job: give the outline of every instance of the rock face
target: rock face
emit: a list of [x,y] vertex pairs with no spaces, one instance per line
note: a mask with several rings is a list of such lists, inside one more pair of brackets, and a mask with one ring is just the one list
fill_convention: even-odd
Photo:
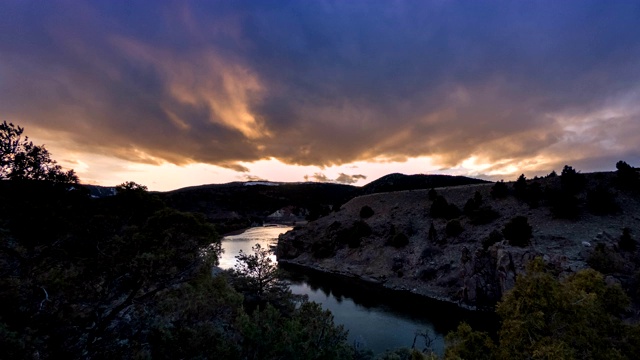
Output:
[[[493,306],[505,291],[513,287],[517,274],[523,271],[527,262],[540,255],[561,276],[587,267],[587,259],[598,243],[615,250],[621,229],[628,226],[633,234],[640,234],[640,229],[636,218],[640,204],[636,195],[620,192],[614,195],[622,210],[613,215],[593,215],[586,210],[586,193],[576,196],[584,208],[577,220],[567,220],[555,218],[546,203],[536,201],[535,207],[512,195],[501,199],[493,199],[490,194],[493,184],[482,184],[436,189],[437,193],[459,209],[465,208],[464,214],[459,211],[454,219],[436,218],[430,216],[435,197],[426,190],[419,190],[374,194],[354,198],[336,212],[281,235],[277,250],[278,260],[325,272],[340,274],[380,284],[391,289],[407,290],[428,297],[456,303],[463,307],[477,309]],[[502,238],[502,230],[516,216],[524,216],[531,227],[531,239],[526,246],[514,246]],[[483,208],[493,210],[493,216],[479,217],[467,203],[474,197]],[[559,186],[559,178],[536,180],[548,190]],[[373,210],[373,216],[369,211],[361,212],[365,205]],[[611,178],[614,174],[602,175]]]

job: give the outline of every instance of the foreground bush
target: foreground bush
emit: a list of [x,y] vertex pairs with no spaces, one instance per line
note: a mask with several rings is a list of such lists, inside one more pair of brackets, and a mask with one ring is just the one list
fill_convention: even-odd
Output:
[[636,359],[640,346],[640,329],[638,325],[629,325],[622,321],[622,313],[630,302],[619,285],[607,285],[602,274],[590,269],[580,271],[560,281],[547,271],[546,264],[538,258],[529,264],[525,275],[519,276],[513,289],[506,293],[497,308],[498,315],[503,319],[496,344],[487,334],[473,331],[464,324],[447,337],[446,359]]

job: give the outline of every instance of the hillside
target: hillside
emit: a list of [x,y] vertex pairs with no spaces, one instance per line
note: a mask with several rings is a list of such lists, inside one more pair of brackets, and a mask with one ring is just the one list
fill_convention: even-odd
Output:
[[[186,188],[159,194],[169,205],[180,210],[203,213],[209,221],[215,223],[221,233],[249,226],[256,223],[271,222],[299,223],[327,215],[354,197],[365,194],[413,189],[429,189],[434,187],[478,183],[485,181],[459,176],[433,175],[414,175],[390,174],[362,187],[329,183],[286,183],[240,182],[217,185],[206,185]],[[288,215],[281,218],[268,216],[280,210]]]
[[[640,267],[633,237],[640,235],[640,200],[635,172],[631,186],[615,173],[594,173],[590,174],[573,174],[519,182],[514,188],[515,183],[502,183],[505,197],[494,198],[490,193],[500,196],[500,185],[480,184],[437,189],[437,197],[425,190],[373,194],[357,197],[342,206],[341,210],[282,235],[278,247],[279,261],[327,272],[340,274],[383,285],[388,288],[405,290],[472,308],[491,307],[514,283],[516,275],[521,273],[529,260],[541,255],[559,277],[589,266],[608,275],[608,281],[621,283],[637,303],[638,278],[634,276]],[[521,217],[519,226],[505,228],[515,217]],[[625,227],[631,236],[620,242]],[[526,224],[531,225],[531,238],[527,235]]]

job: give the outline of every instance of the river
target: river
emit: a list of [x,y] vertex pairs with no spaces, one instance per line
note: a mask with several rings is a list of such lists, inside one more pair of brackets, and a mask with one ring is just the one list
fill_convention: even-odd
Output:
[[[307,295],[310,301],[315,301],[333,313],[335,323],[343,325],[349,332],[349,341],[377,353],[400,347],[411,347],[417,331],[429,333],[431,340],[431,349],[441,355],[444,350],[444,337],[448,331],[453,330],[462,319],[475,324],[474,319],[467,319],[472,315],[447,304],[443,304],[417,297],[403,296],[367,287],[342,279],[290,271],[289,280],[292,293]],[[260,227],[250,228],[239,234],[226,236],[222,240],[223,253],[220,259],[220,267],[224,269],[233,268],[236,256],[240,250],[251,253],[251,247],[258,243],[263,247],[276,247],[278,236],[292,228],[278,225],[277,227]],[[419,337],[415,344],[422,349],[425,344],[423,339]]]

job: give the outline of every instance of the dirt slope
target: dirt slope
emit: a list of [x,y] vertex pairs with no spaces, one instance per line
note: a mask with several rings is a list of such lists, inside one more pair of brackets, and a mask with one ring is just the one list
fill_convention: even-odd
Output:
[[[436,189],[437,193],[461,209],[478,192],[482,198],[483,207],[489,206],[499,213],[499,217],[487,224],[472,225],[472,216],[462,214],[456,218],[464,229],[458,236],[446,235],[446,227],[449,220],[431,217],[430,210],[432,203],[427,190],[420,190],[373,194],[355,198],[344,205],[340,210],[281,236],[278,251],[279,260],[327,272],[337,273],[381,284],[389,288],[407,290],[430,297],[456,303],[471,308],[490,306],[507,290],[513,286],[516,274],[523,271],[525,264],[534,257],[541,256],[562,276],[588,266],[587,260],[598,244],[604,244],[615,260],[625,265],[612,272],[611,281],[623,280],[638,267],[632,260],[636,254],[623,252],[617,246],[623,228],[628,227],[633,235],[640,234],[640,199],[635,192],[615,188],[615,173],[586,174],[586,187],[576,195],[579,209],[575,220],[557,218],[550,211],[560,185],[560,177],[541,179],[527,182],[530,188],[535,181],[544,191],[539,195],[539,204],[536,208],[513,195],[513,183],[506,183],[512,194],[503,199],[494,199],[490,194],[493,184],[470,185]],[[504,239],[488,247],[481,243],[496,229],[500,234],[507,223],[516,216],[525,216],[532,228],[531,244],[523,247],[513,246]],[[587,208],[587,194],[598,186],[606,188],[621,210],[609,215],[594,215]],[[396,247],[387,244],[401,232],[408,238],[408,245]],[[373,215],[364,219],[359,215],[364,205],[373,209]],[[430,238],[429,232],[432,223],[438,236]]]

